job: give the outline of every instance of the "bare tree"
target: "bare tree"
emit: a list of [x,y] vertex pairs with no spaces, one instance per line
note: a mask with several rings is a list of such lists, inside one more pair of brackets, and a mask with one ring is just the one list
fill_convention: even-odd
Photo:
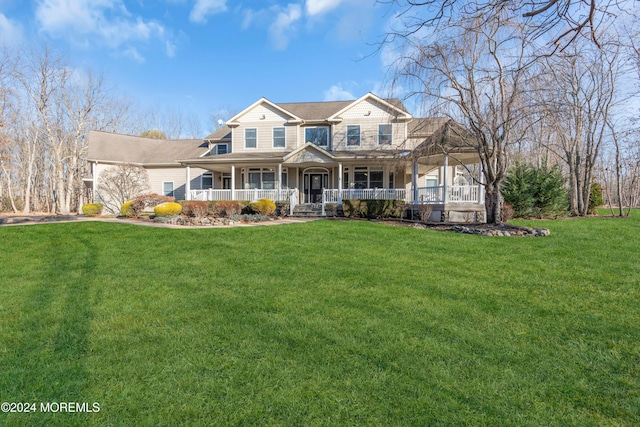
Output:
[[619,14],[628,13],[628,7],[635,8],[634,2],[626,2],[622,0],[531,0],[523,1],[501,0],[378,0],[382,3],[394,4],[400,7],[400,13],[404,25],[408,24],[412,32],[417,33],[426,28],[439,29],[476,16],[495,16],[507,12],[515,18],[520,17],[518,21],[526,27],[527,38],[533,39],[546,39],[550,48],[550,53],[563,50],[570,45],[581,35],[586,35],[596,45],[601,45],[596,31],[608,21],[616,18]]
[[127,201],[148,191],[149,187],[148,175],[145,169],[139,166],[128,164],[124,164],[111,167],[100,173],[98,189],[98,197],[101,203],[103,203],[107,211],[115,214],[119,212],[122,204]]
[[590,191],[595,167],[604,144],[610,136],[610,125],[614,106],[618,99],[618,79],[621,73],[621,50],[619,44],[609,44],[599,48],[575,45],[555,56],[546,59],[543,74],[549,77],[548,83],[549,90],[543,94],[547,112],[545,123],[552,128],[556,138],[552,145],[552,149],[561,156],[567,166],[569,174],[570,210],[573,215],[583,216],[588,214]]
[[464,145],[475,148],[483,169],[487,219],[489,223],[502,223],[502,198],[500,189],[508,164],[509,149],[523,140],[528,116],[526,109],[526,86],[533,64],[528,61],[529,48],[521,27],[502,14],[494,15],[479,16],[467,21],[462,21],[430,37],[415,37],[405,34],[404,56],[400,57],[396,76],[397,85],[407,84],[413,90],[409,96],[417,97],[434,112],[447,115],[462,124],[467,130],[459,132],[455,136]]

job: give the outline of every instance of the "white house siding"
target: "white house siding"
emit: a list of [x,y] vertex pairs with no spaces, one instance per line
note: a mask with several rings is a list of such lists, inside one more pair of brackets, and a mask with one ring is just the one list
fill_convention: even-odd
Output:
[[[288,150],[292,150],[296,148],[296,127],[286,123],[290,118],[282,113],[261,103],[238,118],[239,126],[232,129],[232,152],[238,153],[243,152],[277,151]],[[285,127],[285,147],[273,147],[273,129],[276,127]],[[245,129],[254,127],[257,131],[257,148],[245,148]]]
[[[163,187],[163,182],[173,182],[174,196],[176,200],[185,200],[186,168],[182,167],[170,168],[166,167],[162,168],[153,168],[149,167],[147,170],[149,177],[150,191],[164,196]],[[192,178],[194,176],[192,172]]]
[[[406,123],[403,122],[397,123],[394,116],[390,114],[385,106],[376,103],[369,100],[364,100],[339,114],[343,121],[333,127],[333,147],[334,151],[345,150],[358,151],[356,150],[392,149],[396,148],[404,141],[406,132]],[[392,142],[388,145],[378,145],[379,124],[392,124]],[[346,134],[349,125],[360,125],[360,146],[347,145]]]

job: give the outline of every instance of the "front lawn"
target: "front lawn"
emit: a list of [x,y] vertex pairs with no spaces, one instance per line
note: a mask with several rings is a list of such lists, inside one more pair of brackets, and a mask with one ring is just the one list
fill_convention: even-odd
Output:
[[[234,229],[163,229],[115,223],[67,223],[0,228],[3,253],[0,265],[0,402],[36,402],[38,413],[0,413],[0,425],[305,425],[401,425],[640,425],[640,214],[628,219],[595,218],[524,223],[551,229],[551,236],[542,238],[485,237],[390,226],[366,221],[320,221],[302,224]],[[98,402],[99,413],[40,413],[40,402]]]

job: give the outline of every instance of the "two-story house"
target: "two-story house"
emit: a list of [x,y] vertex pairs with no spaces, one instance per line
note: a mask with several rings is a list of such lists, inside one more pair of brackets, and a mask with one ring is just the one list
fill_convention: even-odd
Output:
[[[433,205],[433,218],[454,219],[455,212],[484,212],[482,186],[468,174],[470,169],[461,165],[477,164],[477,154],[467,147],[453,145],[449,130],[456,124],[445,118],[415,119],[397,99],[383,99],[370,93],[354,101],[275,103],[262,98],[227,121],[225,125],[204,139],[207,150],[192,152],[198,155],[178,157],[172,152],[174,165],[183,168],[185,178],[176,183],[177,169],[169,185],[165,183],[157,192],[165,192],[170,186],[187,200],[251,200],[262,198],[290,201],[292,210],[297,204],[309,204],[321,209],[328,203],[339,203],[346,198],[387,199],[401,199],[411,203],[428,203]],[[100,140],[95,132],[91,139]],[[175,146],[175,140],[166,146]]]

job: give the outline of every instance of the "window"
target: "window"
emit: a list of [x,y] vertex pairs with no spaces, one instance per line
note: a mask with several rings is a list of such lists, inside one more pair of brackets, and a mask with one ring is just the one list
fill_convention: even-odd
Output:
[[249,128],[245,129],[245,148],[257,148],[257,129],[255,128]]
[[383,171],[381,170],[370,170],[369,173],[369,188],[383,188]]
[[[248,168],[246,177],[243,169],[244,189],[277,189],[277,172],[275,168]],[[287,188],[287,173],[286,169],[283,169],[282,174],[282,179],[281,188]]]
[[343,183],[343,188],[345,189],[349,188],[349,170],[348,168],[344,168],[343,173],[343,180],[342,185]]
[[163,192],[165,196],[169,196],[173,197],[174,195],[174,183],[172,182],[163,182]]
[[249,169],[247,184],[246,188],[251,189],[261,188],[261,169],[257,168],[259,169]]
[[348,126],[347,127],[347,145],[350,146],[360,146],[360,126],[358,125],[350,125]]
[[433,176],[427,176],[426,179],[426,187],[437,187],[438,185],[438,178]]
[[285,135],[285,127],[275,127],[277,128],[273,128],[273,147],[276,148],[283,148],[286,146]]
[[383,179],[384,173],[382,169],[378,168],[360,167],[356,167],[354,170],[354,188],[360,189],[367,188],[384,188],[384,184]]
[[378,144],[381,145],[390,145],[392,141],[392,125],[390,124],[380,124],[378,127]]
[[368,167],[356,167],[354,170],[354,188],[361,189],[368,188]]
[[201,189],[209,189],[213,188],[213,174],[210,172],[206,172],[201,175]]
[[218,155],[222,154],[226,154],[229,152],[228,147],[229,149],[229,145],[225,143],[226,144],[216,144],[216,154]]
[[390,188],[395,188],[395,176],[394,172],[389,172],[388,181],[389,185],[387,186]]
[[223,184],[222,188],[225,189],[231,189],[231,174],[229,173],[223,173],[222,178],[222,182]]
[[305,130],[305,141],[310,142],[320,147],[329,148],[329,127],[306,127]]

